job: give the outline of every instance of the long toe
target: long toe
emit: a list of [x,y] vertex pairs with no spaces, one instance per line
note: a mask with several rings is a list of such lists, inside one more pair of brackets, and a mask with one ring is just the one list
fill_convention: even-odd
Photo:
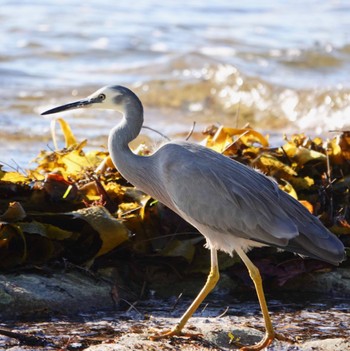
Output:
[[250,346],[245,346],[241,348],[240,347],[240,351],[258,351],[268,347],[275,339],[281,341],[287,342],[289,343],[293,343],[296,341],[295,340],[289,337],[287,337],[281,334],[277,333],[272,334],[266,333],[263,339],[258,343],[254,345]]
[[273,333],[272,335],[267,333],[262,340],[258,343],[254,345],[249,346],[245,346],[241,348],[240,347],[240,351],[258,351],[267,348],[273,341],[275,339],[275,335]]
[[154,341],[170,337],[177,336],[191,338],[197,338],[202,336],[202,334],[200,333],[187,333],[182,331],[175,327],[174,328],[170,330],[164,331],[158,334],[150,336],[149,337],[150,340]]

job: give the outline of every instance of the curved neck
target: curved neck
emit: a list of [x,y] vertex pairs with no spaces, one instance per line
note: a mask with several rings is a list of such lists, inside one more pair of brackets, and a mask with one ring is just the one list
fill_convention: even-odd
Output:
[[166,204],[170,209],[174,207],[158,174],[159,160],[154,155],[146,157],[137,155],[132,152],[129,147],[129,143],[137,137],[142,127],[143,121],[143,108],[141,102],[136,96],[125,101],[123,106],[124,114],[122,121],[110,131],[108,142],[108,148],[114,165],[123,177],[137,188]]
[[109,135],[109,149],[112,157],[113,151],[128,148],[128,144],[138,136],[141,130],[143,123],[143,107],[141,102],[137,96],[134,94],[123,101],[123,118],[121,122],[112,129]]
[[117,169],[128,181],[137,186],[139,175],[137,170],[141,171],[142,157],[136,155],[129,149],[129,143],[136,138],[139,134],[143,124],[143,110],[142,103],[134,93],[123,102],[123,120],[111,130],[108,139],[108,148],[113,162]]

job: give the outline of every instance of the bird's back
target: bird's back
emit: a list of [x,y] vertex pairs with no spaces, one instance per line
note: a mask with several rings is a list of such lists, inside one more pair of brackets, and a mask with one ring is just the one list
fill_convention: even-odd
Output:
[[[234,244],[253,243],[264,244],[279,247],[289,251],[319,259],[335,264],[341,262],[345,257],[343,244],[337,237],[325,228],[321,222],[296,200],[278,188],[277,184],[269,178],[252,169],[200,145],[182,142],[164,144],[151,158],[156,178],[161,182],[159,188],[163,194],[159,199],[189,222],[195,226],[208,238],[221,236],[218,245],[231,240]],[[217,247],[224,251],[228,251],[227,247]]]

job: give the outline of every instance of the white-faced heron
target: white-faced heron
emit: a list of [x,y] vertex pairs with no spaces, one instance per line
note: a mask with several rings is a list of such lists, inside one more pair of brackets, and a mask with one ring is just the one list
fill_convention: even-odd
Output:
[[258,269],[245,254],[251,247],[272,246],[328,262],[336,265],[345,259],[344,247],[341,241],[323,226],[319,219],[311,214],[303,205],[280,189],[276,183],[265,175],[205,147],[192,143],[180,141],[166,143],[150,156],[137,156],[129,149],[129,143],[138,136],[143,124],[143,106],[138,97],[129,89],[121,86],[109,86],[101,89],[84,99],[45,111],[43,115],[80,108],[113,109],[122,113],[124,119],[110,131],[108,142],[110,155],[117,170],[133,185],[163,203],[199,230],[204,236],[211,253],[211,269],[204,287],[173,329],[154,336],[153,339],[176,335],[189,335],[182,332],[186,323],[219,280],[217,249],[231,254],[236,252],[247,267],[255,286],[266,328],[265,336],[258,344],[241,348],[243,350],[260,350],[269,345],[276,336],[271,322],[264,295],[261,276]]

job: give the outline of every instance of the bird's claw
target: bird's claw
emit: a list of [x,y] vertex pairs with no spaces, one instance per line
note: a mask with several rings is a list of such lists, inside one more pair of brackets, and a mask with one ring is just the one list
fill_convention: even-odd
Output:
[[197,338],[202,336],[202,334],[200,333],[188,333],[184,332],[179,329],[175,327],[174,328],[170,330],[164,331],[158,334],[150,336],[149,339],[153,341],[154,341],[170,337],[176,336],[190,338]]
[[249,346],[245,346],[239,349],[239,351],[258,351],[266,348],[271,344],[274,339],[274,337],[268,336],[270,337],[265,337],[258,343],[254,345]]
[[239,349],[241,351],[258,351],[268,347],[273,341],[275,339],[282,341],[293,342],[293,340],[281,334],[275,333],[271,335],[270,334],[266,334],[264,338],[258,343],[254,345],[248,346],[244,346]]

